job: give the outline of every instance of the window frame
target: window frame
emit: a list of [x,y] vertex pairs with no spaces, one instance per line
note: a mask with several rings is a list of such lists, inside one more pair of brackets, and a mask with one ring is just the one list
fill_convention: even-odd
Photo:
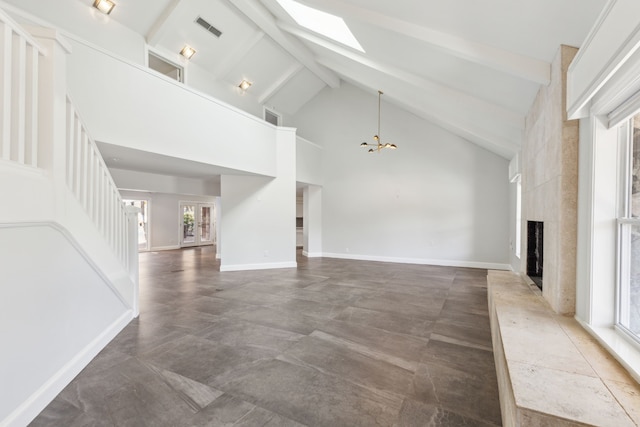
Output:
[[515,236],[515,249],[514,253],[517,258],[521,260],[522,230],[522,183],[521,176],[519,173],[515,180],[516,188],[516,213]]
[[640,384],[640,345],[618,325],[617,319],[618,297],[617,275],[618,269],[618,227],[617,220],[621,212],[621,140],[622,132],[620,126],[623,122],[613,123],[606,120],[607,115],[591,111],[587,117],[580,120],[578,216],[577,278],[576,289],[576,312],[575,319],[607,349],[616,358]]
[[629,327],[629,312],[624,308],[629,305],[623,301],[630,298],[629,286],[630,278],[630,246],[631,226],[640,225],[640,217],[632,217],[631,198],[633,163],[633,150],[634,146],[633,135],[634,130],[633,123],[634,117],[639,115],[640,111],[619,125],[619,182],[618,186],[619,212],[616,224],[617,228],[616,247],[616,301],[614,330],[640,349],[640,335],[633,332]]
[[[186,84],[186,69],[185,65],[180,63],[180,61],[175,61],[170,59],[165,55],[147,46],[146,50],[145,63],[146,68],[147,68],[158,74],[163,76],[176,82]],[[150,66],[150,56],[154,57],[158,60],[167,64],[174,67],[178,72],[178,79],[174,78],[155,69]]]

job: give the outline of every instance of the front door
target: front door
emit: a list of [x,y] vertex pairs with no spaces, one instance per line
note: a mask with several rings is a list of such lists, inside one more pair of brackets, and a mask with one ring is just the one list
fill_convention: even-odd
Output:
[[181,222],[180,226],[181,236],[180,246],[183,247],[205,245],[213,244],[214,240],[213,230],[214,212],[214,204],[183,202],[180,205]]

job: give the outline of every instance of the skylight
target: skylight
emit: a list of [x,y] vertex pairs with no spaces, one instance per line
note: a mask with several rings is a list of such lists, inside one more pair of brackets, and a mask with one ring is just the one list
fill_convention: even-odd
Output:
[[363,52],[364,50],[346,24],[342,18],[307,6],[299,3],[293,0],[276,0],[298,24],[314,32],[318,33],[338,42]]

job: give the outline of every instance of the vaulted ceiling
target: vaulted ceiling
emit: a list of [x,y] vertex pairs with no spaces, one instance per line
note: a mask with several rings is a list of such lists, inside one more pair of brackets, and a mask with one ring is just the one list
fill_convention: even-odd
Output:
[[[179,52],[186,43],[198,50],[191,62],[209,71],[219,81],[236,86],[244,78],[254,83],[249,90],[256,101],[291,116],[326,86],[337,88],[344,80],[375,95],[379,89],[385,91],[385,100],[507,158],[511,158],[519,149],[523,133],[524,119],[540,86],[549,83],[551,62],[561,44],[580,47],[607,0],[296,0],[302,4],[342,17],[365,51],[361,52],[306,29],[295,22],[276,0],[114,0],[117,5],[110,17],[144,36],[150,47],[170,52]],[[200,16],[223,33],[218,39],[194,22]],[[90,4],[93,0],[78,0]]]

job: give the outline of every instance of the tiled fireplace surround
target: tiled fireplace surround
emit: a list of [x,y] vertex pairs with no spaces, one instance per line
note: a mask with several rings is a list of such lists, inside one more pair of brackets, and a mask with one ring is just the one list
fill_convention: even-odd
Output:
[[[526,119],[524,143],[521,151],[522,215],[522,243],[526,246],[527,221],[540,221],[544,222],[543,271],[543,295],[556,313],[568,315],[575,313],[577,224],[578,139],[579,133],[577,120],[568,121],[566,115],[566,70],[578,50],[568,46],[561,46],[552,64],[550,85],[541,88]],[[526,271],[526,256],[523,256],[522,271]],[[521,253],[526,254],[528,249],[522,246]]]
[[[572,317],[575,312],[576,277],[578,141],[578,121],[566,121],[566,71],[578,49],[562,45],[551,66],[551,84],[540,89],[526,120],[524,141],[521,152],[522,220],[521,275],[510,272],[489,272],[488,284],[492,337],[498,379],[503,425],[508,426],[552,426],[564,427],[609,425],[614,426],[640,426],[640,386]],[[542,221],[544,229],[543,258],[543,291],[525,282],[528,221]]]

